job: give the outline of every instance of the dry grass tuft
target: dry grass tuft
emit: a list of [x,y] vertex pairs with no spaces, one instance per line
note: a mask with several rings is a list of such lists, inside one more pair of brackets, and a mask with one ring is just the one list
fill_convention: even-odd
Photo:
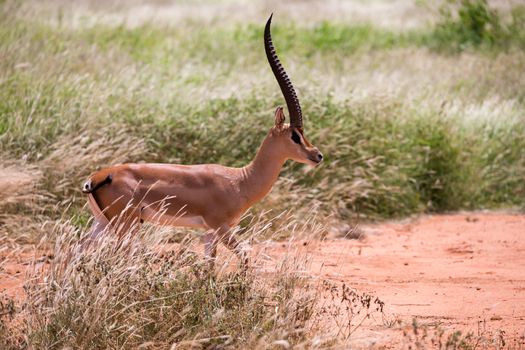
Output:
[[41,188],[40,183],[43,177],[43,172],[36,166],[23,161],[14,160],[7,158],[0,159],[0,242],[7,243],[25,243],[34,242],[35,237],[39,235],[43,225],[48,219],[44,214],[49,205],[52,198],[51,194]]
[[[29,271],[25,288],[28,297],[22,304],[4,296],[0,301],[0,335],[0,344],[8,350],[23,347],[48,348],[126,348],[147,347],[166,349],[176,346],[183,348],[244,348],[265,349],[280,346],[300,349],[327,348],[343,344],[365,321],[381,322],[383,303],[378,299],[333,282],[317,281],[307,273],[310,262],[308,254],[310,244],[294,244],[295,237],[290,238],[288,248],[278,259],[270,258],[264,249],[251,251],[251,270],[238,269],[231,253],[221,253],[213,272],[199,251],[203,249],[191,232],[178,244],[168,244],[165,229],[151,226],[131,231],[119,239],[107,233],[88,246],[80,244],[85,233],[67,220],[56,224],[39,243],[46,246],[55,241],[50,261],[35,260]],[[254,242],[265,241],[273,221],[266,221],[262,216],[254,220],[249,229],[243,231],[242,238]],[[275,232],[279,237],[285,229],[292,229],[297,237],[303,237],[314,226],[313,221],[302,225],[292,220],[292,224]]]
[[288,258],[276,265],[274,274],[269,277],[253,272],[247,272],[231,267],[227,261],[220,265],[216,274],[209,272],[206,263],[191,249],[193,240],[187,240],[170,252],[161,252],[159,248],[164,243],[153,227],[138,235],[127,236],[119,241],[110,235],[103,236],[98,243],[82,249],[78,239],[79,233],[68,221],[54,227],[58,232],[49,235],[57,237],[52,261],[49,266],[36,265],[26,286],[28,298],[20,315],[26,321],[18,325],[17,334],[24,334],[23,338],[15,339],[0,337],[0,341],[29,345],[38,348],[86,347],[123,348],[146,346],[169,348],[175,345],[190,348],[198,347],[211,348],[225,346],[231,348],[267,348],[281,343],[308,349],[312,346],[313,329],[310,321],[313,316],[316,299],[316,291],[306,292],[306,279],[301,273],[301,257]]
[[43,197],[37,193],[37,185],[40,181],[42,177],[42,171],[35,166],[24,162],[20,162],[2,157],[0,161],[0,210],[4,211],[6,207],[16,205],[23,205],[40,200]]

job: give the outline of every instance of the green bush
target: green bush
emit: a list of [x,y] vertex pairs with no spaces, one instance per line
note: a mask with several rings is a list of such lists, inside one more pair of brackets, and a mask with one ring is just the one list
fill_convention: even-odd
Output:
[[501,15],[497,10],[490,7],[486,0],[450,0],[440,9],[440,19],[436,25],[428,43],[431,47],[442,50],[448,50],[457,52],[472,48],[507,49],[513,45],[524,48],[525,23],[523,19],[524,6],[515,6],[512,10],[511,20],[508,24],[503,20]]

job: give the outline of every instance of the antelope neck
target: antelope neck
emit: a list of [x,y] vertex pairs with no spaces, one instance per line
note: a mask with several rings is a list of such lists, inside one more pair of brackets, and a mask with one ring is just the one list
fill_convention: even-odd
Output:
[[242,169],[242,177],[240,187],[241,193],[247,200],[250,206],[264,197],[271,189],[277,179],[286,159],[275,140],[273,140],[274,136],[270,133],[264,140],[257,153],[253,161]]

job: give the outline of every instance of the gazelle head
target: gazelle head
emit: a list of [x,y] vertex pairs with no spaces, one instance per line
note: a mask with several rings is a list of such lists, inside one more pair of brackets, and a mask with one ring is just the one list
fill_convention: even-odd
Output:
[[278,107],[275,113],[275,126],[271,129],[272,137],[279,141],[284,157],[298,162],[316,166],[322,161],[323,157],[322,153],[305,138],[303,130],[303,124],[301,107],[294,88],[291,81],[279,60],[273,45],[270,28],[273,13],[269,18],[266,24],[264,34],[264,43],[267,58],[285,99],[290,116],[290,124],[285,124],[285,115],[282,107]]
[[295,161],[313,166],[319,165],[323,159],[323,156],[319,149],[311,144],[306,138],[303,133],[303,130],[290,124],[285,123],[285,115],[282,107],[278,107],[275,113],[275,124],[270,132],[274,143],[278,144],[279,148],[279,153],[286,159],[291,159]]

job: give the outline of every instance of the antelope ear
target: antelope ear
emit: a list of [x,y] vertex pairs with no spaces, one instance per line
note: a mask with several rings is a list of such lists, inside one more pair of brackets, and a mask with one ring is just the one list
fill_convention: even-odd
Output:
[[279,127],[283,125],[285,121],[285,117],[283,109],[283,107],[278,107],[275,112],[275,126],[277,126]]

